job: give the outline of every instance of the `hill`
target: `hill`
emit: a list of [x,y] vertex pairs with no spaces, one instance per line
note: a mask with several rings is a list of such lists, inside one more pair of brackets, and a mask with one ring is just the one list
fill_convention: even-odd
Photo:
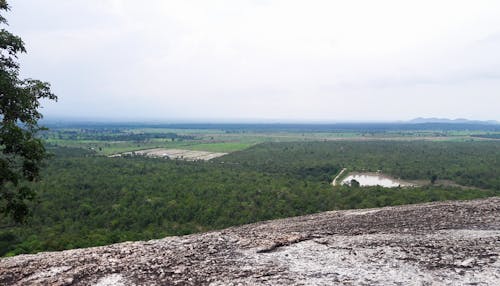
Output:
[[424,118],[418,117],[407,122],[412,123],[418,124],[425,123],[446,123],[467,124],[500,124],[500,122],[493,120],[482,121],[476,120],[470,120],[462,118],[453,119],[441,118]]
[[500,244],[500,197],[461,202],[454,201],[364,210],[333,211],[298,217],[263,222],[211,232],[149,241],[123,243],[100,247],[18,256],[0,259],[0,285],[11,285],[177,285],[328,285],[337,284],[366,285],[451,284],[496,285],[500,284]]

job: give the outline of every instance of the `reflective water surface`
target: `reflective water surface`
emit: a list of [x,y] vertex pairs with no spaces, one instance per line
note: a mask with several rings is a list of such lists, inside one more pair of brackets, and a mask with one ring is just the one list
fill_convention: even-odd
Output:
[[357,173],[355,174],[351,174],[342,180],[342,184],[350,185],[351,180],[353,179],[359,182],[361,186],[376,186],[378,185],[384,187],[412,186],[412,184],[407,182],[389,177],[381,174],[373,173]]

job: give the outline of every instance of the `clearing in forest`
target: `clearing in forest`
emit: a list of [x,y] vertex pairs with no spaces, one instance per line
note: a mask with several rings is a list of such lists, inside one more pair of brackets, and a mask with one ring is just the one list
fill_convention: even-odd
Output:
[[153,148],[155,149],[150,149],[134,151],[116,154],[109,156],[110,157],[133,156],[142,156],[158,158],[178,159],[179,160],[193,161],[202,160],[207,161],[227,154],[228,153],[214,152],[177,149]]

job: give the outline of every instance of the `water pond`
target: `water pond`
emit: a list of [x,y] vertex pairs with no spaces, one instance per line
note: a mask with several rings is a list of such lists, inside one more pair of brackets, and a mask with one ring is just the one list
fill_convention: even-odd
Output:
[[384,187],[388,187],[409,186],[413,186],[414,184],[393,178],[382,174],[376,173],[352,173],[342,180],[342,185],[349,185],[353,179],[359,182],[360,186],[376,186],[378,185]]

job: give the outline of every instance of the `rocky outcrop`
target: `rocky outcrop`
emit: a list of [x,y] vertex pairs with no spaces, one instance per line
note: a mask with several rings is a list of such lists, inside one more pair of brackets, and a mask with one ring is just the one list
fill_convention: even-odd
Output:
[[100,247],[17,256],[0,260],[0,285],[229,285],[469,285],[500,285],[500,197],[481,200],[458,202],[446,202],[362,210],[337,211],[263,222],[206,233],[141,242],[129,242]]

